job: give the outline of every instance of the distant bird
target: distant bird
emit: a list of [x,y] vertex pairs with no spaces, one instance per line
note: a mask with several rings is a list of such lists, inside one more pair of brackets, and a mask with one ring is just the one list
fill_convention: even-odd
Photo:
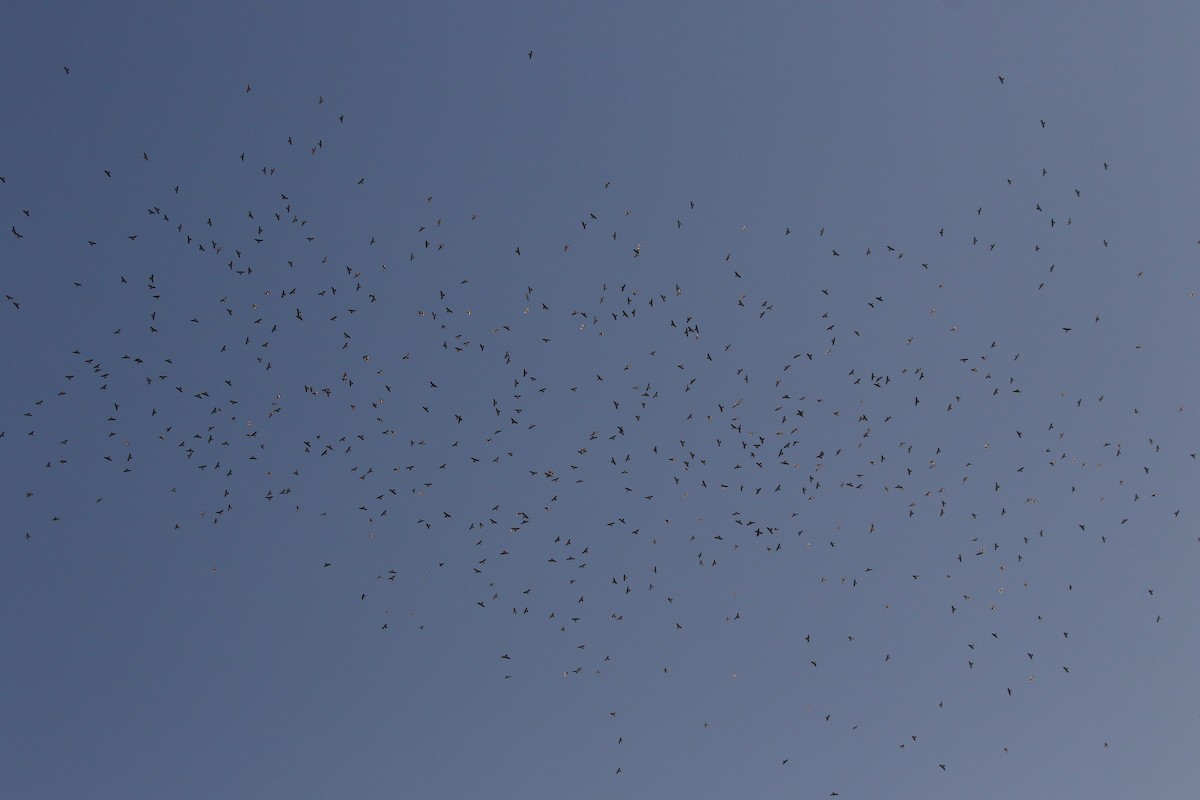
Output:
[[[1008,245],[1086,259],[1107,215],[1096,216],[1084,243],[1065,237],[1070,220],[1054,210],[1055,199],[1069,198],[1057,175],[1078,172],[1081,154],[1055,150],[1056,179],[1015,205],[1027,210],[1008,216],[996,214],[993,197],[1022,187],[1020,176],[1038,168],[1015,153],[994,176],[1019,175],[966,194],[953,210],[951,238],[929,220],[911,230],[867,229],[869,217],[829,219],[832,258],[809,261],[802,247],[795,277],[746,266],[764,254],[742,247],[733,283],[719,278],[732,260],[731,219],[669,231],[671,199],[664,213],[633,219],[645,199],[603,180],[604,202],[595,201],[593,184],[580,197],[562,197],[562,218],[526,219],[508,229],[471,225],[471,236],[457,239],[459,222],[512,206],[532,215],[532,207],[521,208],[519,196],[467,195],[435,213],[426,188],[414,190],[414,210],[395,229],[416,233],[406,271],[388,265],[394,256],[365,199],[388,181],[373,170],[373,190],[333,221],[346,230],[344,256],[303,250],[323,220],[303,218],[306,172],[288,173],[289,191],[250,192],[248,182],[284,174],[301,146],[323,156],[321,135],[332,139],[352,129],[333,126],[321,108],[275,119],[269,131],[248,124],[268,109],[243,109],[237,128],[252,136],[227,147],[250,147],[257,166],[180,205],[180,182],[194,165],[167,150],[156,150],[156,176],[122,172],[122,182],[107,180],[97,201],[103,214],[72,223],[70,214],[38,212],[56,225],[38,228],[31,259],[49,230],[73,245],[119,242],[117,231],[137,226],[129,237],[145,253],[136,263],[181,264],[130,282],[112,257],[91,265],[22,264],[13,286],[0,288],[32,335],[41,330],[27,310],[43,312],[50,325],[69,318],[42,346],[52,350],[61,337],[78,337],[72,354],[47,352],[45,362],[55,366],[27,379],[0,431],[26,509],[5,509],[6,530],[41,532],[61,498],[62,526],[88,527],[77,478],[96,468],[131,473],[126,497],[167,491],[190,520],[245,526],[260,516],[287,527],[293,518],[347,530],[346,543],[416,527],[429,543],[408,550],[403,539],[374,551],[376,579],[401,591],[384,605],[407,604],[426,587],[499,638],[481,666],[509,679],[503,669],[529,662],[526,636],[538,637],[534,674],[560,672],[564,679],[610,667],[592,656],[601,620],[633,620],[633,638],[611,639],[614,648],[639,648],[638,631],[670,631],[719,655],[730,641],[694,636],[695,588],[711,585],[680,570],[676,562],[665,569],[666,599],[677,621],[662,618],[647,602],[662,603],[658,565],[695,554],[701,568],[720,567],[709,547],[750,560],[779,559],[764,575],[790,581],[803,601],[809,582],[864,594],[889,614],[934,566],[961,587],[949,607],[952,627],[938,614],[916,624],[940,626],[968,650],[970,675],[1015,699],[1013,678],[991,671],[983,607],[995,610],[1016,585],[1046,567],[1045,539],[1070,515],[1082,531],[1109,533],[1115,522],[1187,525],[1166,515],[1138,516],[1155,487],[1148,484],[1151,467],[1168,474],[1185,462],[1158,440],[1173,428],[1163,416],[1143,407],[1146,433],[1121,456],[1128,408],[1102,404],[1105,387],[1126,377],[1109,369],[1074,375],[1072,337],[1041,337],[1038,370],[1017,370],[1019,343],[1038,331],[1012,331],[1002,321],[1010,314],[973,314],[962,293],[940,291],[957,277],[958,263],[989,238],[1002,254]],[[830,635],[803,636],[811,667],[836,684],[860,673],[900,668],[880,659],[842,614],[826,615]],[[1018,278],[997,300],[1001,313],[1056,292],[1074,295],[1090,278],[1049,264],[1049,276]],[[857,268],[854,252],[897,257],[934,248],[920,276]],[[741,591],[745,573],[739,567],[714,579],[742,607],[722,609],[726,623],[753,624],[754,594]],[[614,561],[591,561],[610,529],[644,545],[620,552],[620,568],[595,575]],[[925,546],[881,566],[893,551],[880,534],[929,530]],[[1048,658],[1032,630],[1037,623],[1020,615],[1007,618],[1013,646],[1038,646],[1040,666]],[[542,237],[522,263],[487,263],[511,238]],[[148,214],[167,223],[159,233],[116,216],[108,228],[94,227],[113,209]],[[1140,347],[1123,315],[1105,314],[1110,345]],[[1098,484],[1082,470],[1052,481],[1052,471],[1089,463],[1100,454],[1112,483]],[[345,570],[329,577],[366,609],[362,570]],[[805,230],[826,228],[788,208],[765,209],[766,226],[794,217],[806,243]],[[1072,440],[1061,414],[1082,413],[1082,398],[1094,397],[1083,423],[1087,441]],[[549,241],[586,260],[564,271],[537,246]],[[365,173],[328,163],[330,186],[365,185]],[[1112,549],[1063,536],[1054,545],[1108,560]],[[821,540],[799,528],[807,501],[822,507]],[[685,555],[655,539],[685,524],[678,541],[708,542]],[[1021,529],[995,528],[987,519],[1023,505]],[[1157,604],[1171,586],[1148,589],[1141,583],[1126,595]],[[484,256],[439,263],[460,241]],[[729,514],[716,523],[686,510],[724,505]],[[6,207],[30,219],[34,198],[11,197]],[[886,565],[912,581],[871,585]],[[844,708],[809,709],[805,717],[830,723]],[[1012,440],[992,420],[1027,419]],[[544,626],[572,638],[568,644],[516,626]],[[1076,409],[1054,382],[1070,372]],[[649,270],[630,270],[628,257],[654,254]],[[1005,573],[1008,593],[971,560]],[[596,498],[595,514],[575,515],[571,504]],[[1146,613],[1122,615],[1122,625],[1153,624]],[[1090,630],[1057,644],[1065,651],[1086,640]],[[233,150],[197,167],[218,170]],[[192,273],[217,289],[194,292]],[[63,279],[90,293],[59,293]],[[956,228],[976,204],[977,223]],[[610,240],[593,224],[607,214]],[[572,617],[565,613],[585,602],[592,612]],[[1105,193],[1089,183],[1089,207]],[[923,307],[948,323],[910,313]],[[941,413],[968,416],[944,426]],[[509,603],[520,591],[533,607]],[[83,161],[84,184],[97,162]],[[961,651],[944,656],[958,669]],[[1029,109],[1011,123],[1023,129]],[[125,336],[116,348],[106,334]]]

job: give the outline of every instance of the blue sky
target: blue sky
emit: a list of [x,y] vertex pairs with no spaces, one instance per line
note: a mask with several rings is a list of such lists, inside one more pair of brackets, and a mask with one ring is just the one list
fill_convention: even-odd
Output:
[[0,745],[5,786],[19,797],[1063,797],[1194,797],[1198,715],[1197,462],[1195,131],[1197,13],[1189,4],[904,4],[445,4],[126,6],[54,3],[11,10],[1,36],[0,331],[7,390],[0,397]]

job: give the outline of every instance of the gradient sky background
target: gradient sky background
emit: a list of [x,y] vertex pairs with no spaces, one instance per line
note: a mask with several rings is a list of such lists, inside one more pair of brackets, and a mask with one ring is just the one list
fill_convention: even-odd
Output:
[[1197,127],[1200,13],[1193,4],[923,2],[816,4],[357,4],[28,4],[8,9],[0,41],[0,277],[4,388],[0,399],[0,783],[9,797],[498,797],[1195,798],[1200,715],[1197,460]]

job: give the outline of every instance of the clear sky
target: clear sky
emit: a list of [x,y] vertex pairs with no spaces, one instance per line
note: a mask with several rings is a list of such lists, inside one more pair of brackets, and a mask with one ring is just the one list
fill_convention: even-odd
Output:
[[270,4],[22,4],[7,9],[0,37],[0,359],[0,784],[6,797],[1195,798],[1200,788],[1198,415],[1197,130],[1200,13],[1192,3],[946,3]]

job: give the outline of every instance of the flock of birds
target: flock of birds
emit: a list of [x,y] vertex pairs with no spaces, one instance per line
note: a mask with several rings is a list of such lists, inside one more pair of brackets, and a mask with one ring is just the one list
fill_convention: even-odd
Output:
[[[303,185],[303,163],[338,147],[351,116],[329,110],[321,128],[228,156],[248,189],[212,206],[140,146],[118,165],[96,164],[97,178],[147,193],[129,226],[80,241],[95,267],[66,291],[111,293],[112,327],[81,334],[62,374],[54,385],[36,386],[20,416],[0,423],[0,455],[83,496],[102,470],[128,504],[150,491],[187,498],[162,528],[186,536],[213,525],[236,525],[244,507],[257,504],[285,525],[328,520],[341,531],[314,569],[322,577],[339,572],[341,544],[364,538],[378,547],[372,573],[341,576],[378,635],[420,637],[427,629],[415,585],[470,583],[473,593],[456,601],[513,642],[492,654],[496,680],[544,676],[587,681],[619,668],[624,641],[640,642],[648,682],[672,677],[672,637],[712,637],[753,620],[736,592],[787,575],[812,586],[830,606],[849,608],[858,592],[893,598],[881,615],[917,596],[933,599],[961,646],[959,670],[989,670],[982,691],[1017,696],[1039,681],[1072,677],[1072,632],[1054,600],[1074,587],[1053,575],[1056,548],[1097,549],[1148,520],[1185,521],[1183,506],[1160,507],[1159,468],[1196,462],[1185,444],[1141,436],[1137,408],[1115,408],[1099,383],[1047,401],[1049,385],[1026,365],[1105,325],[1104,309],[1045,322],[1057,336],[1031,355],[1015,330],[980,330],[960,303],[955,316],[942,305],[946,282],[1001,281],[1016,302],[1030,302],[1079,277],[1061,277],[1073,251],[1091,259],[1110,244],[1073,235],[1092,210],[1087,193],[1057,177],[1056,164],[1030,166],[986,195],[998,205],[1021,203],[1026,240],[1013,241],[984,203],[907,241],[868,241],[799,219],[774,231],[736,225],[727,245],[679,268],[689,233],[722,224],[705,215],[705,198],[681,198],[674,212],[647,214],[614,182],[600,180],[556,241],[480,241],[473,231],[487,213],[423,194],[400,239],[370,230],[350,244],[310,215],[316,199]],[[903,669],[921,656],[901,644],[861,640],[851,614],[831,613],[817,631],[797,629],[782,653],[806,671],[837,670],[861,660],[878,670]],[[87,526],[85,509],[57,513],[53,499],[30,490],[4,513],[32,548]],[[48,234],[16,182],[0,175],[12,261]],[[805,263],[802,277],[782,279],[754,262],[763,241]],[[1162,623],[1152,587],[1140,587],[1147,624]],[[347,173],[339,186],[351,201],[373,176]],[[142,246],[176,254],[177,262],[151,265],[138,254]],[[992,278],[964,277],[954,262],[986,265]],[[616,745],[636,738],[610,709]],[[29,313],[15,291],[5,294],[9,315]],[[1111,165],[1097,162],[1087,180],[1101,184]],[[913,732],[896,740],[907,751],[922,746]],[[815,716],[833,725],[844,719],[831,707]],[[534,657],[530,637],[549,648],[550,658]],[[785,767],[800,754],[783,752],[774,762]],[[955,768],[930,754],[931,770]],[[72,419],[71,437],[51,426]],[[97,446],[99,461],[80,463]]]

